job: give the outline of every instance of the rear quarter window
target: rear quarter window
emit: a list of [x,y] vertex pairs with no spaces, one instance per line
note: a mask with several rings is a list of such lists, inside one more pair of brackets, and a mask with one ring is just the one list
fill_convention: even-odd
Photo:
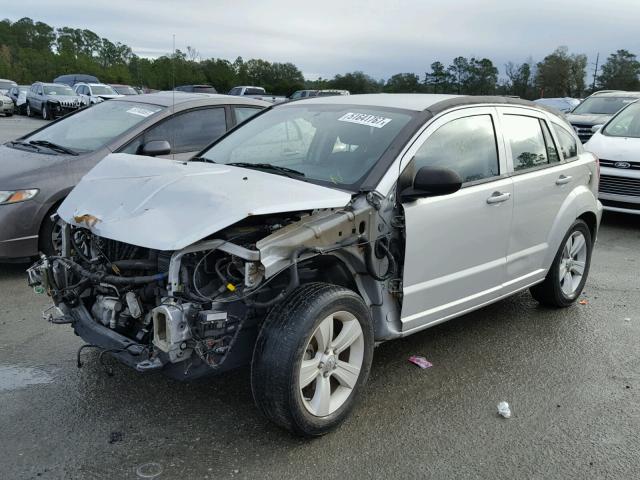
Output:
[[552,126],[556,134],[559,143],[559,147],[562,152],[563,156],[565,160],[569,159],[576,158],[578,154],[578,148],[577,143],[574,137],[562,127],[554,123],[553,122]]

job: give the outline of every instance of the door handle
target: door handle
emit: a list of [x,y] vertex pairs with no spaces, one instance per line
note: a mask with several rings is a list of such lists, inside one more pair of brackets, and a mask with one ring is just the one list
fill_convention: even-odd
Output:
[[556,181],[556,185],[563,185],[567,184],[572,180],[572,176],[567,176],[563,174],[559,176]]
[[486,200],[488,204],[494,204],[501,203],[506,201],[510,198],[511,194],[510,192],[502,192],[496,191]]

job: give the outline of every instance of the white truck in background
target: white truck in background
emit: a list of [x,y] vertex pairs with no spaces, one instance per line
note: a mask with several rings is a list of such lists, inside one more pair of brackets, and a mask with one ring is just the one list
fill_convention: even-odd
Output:
[[288,100],[285,96],[279,96],[267,94],[264,88],[260,87],[250,86],[238,86],[231,89],[228,93],[228,95],[241,96],[250,97],[259,100],[261,100],[273,103],[282,103]]

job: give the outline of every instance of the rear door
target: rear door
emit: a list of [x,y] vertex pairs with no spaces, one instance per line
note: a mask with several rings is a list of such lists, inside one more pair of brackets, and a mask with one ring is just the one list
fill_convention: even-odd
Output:
[[450,168],[458,172],[464,180],[463,188],[454,194],[421,199],[403,204],[405,217],[406,238],[403,285],[402,330],[407,332],[436,323],[500,297],[505,275],[505,265],[513,203],[512,179],[507,175],[504,145],[500,135],[496,109],[489,107],[464,108],[447,114],[433,122],[409,150],[403,160],[403,175],[411,178],[421,166],[440,166]]
[[513,202],[514,210],[512,226],[507,255],[507,281],[505,285],[507,291],[518,290],[538,281],[544,277],[549,266],[548,258],[554,254],[557,247],[552,240],[551,235],[556,220],[568,217],[560,214],[561,208],[581,176],[573,171],[572,161],[563,161],[557,147],[551,124],[544,113],[536,110],[516,107],[498,107],[509,161],[509,169],[512,173],[514,193]]

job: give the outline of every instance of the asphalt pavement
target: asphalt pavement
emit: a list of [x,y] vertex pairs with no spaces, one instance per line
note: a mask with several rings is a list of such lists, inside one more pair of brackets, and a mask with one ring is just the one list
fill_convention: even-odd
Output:
[[[0,265],[0,479],[134,479],[251,478],[266,479],[367,478],[502,479],[637,479],[640,463],[640,217],[605,213],[582,302],[562,311],[540,307],[526,292],[402,340],[382,344],[376,349],[371,376],[357,409],[340,430],[312,441],[295,438],[267,422],[253,405],[247,369],[193,383],[178,383],[158,374],[142,375],[114,363],[114,376],[108,376],[94,352],[83,354],[84,367],[76,367],[76,350],[83,343],[68,326],[56,326],[41,320],[41,313],[51,302],[26,286],[25,265]],[[44,123],[38,119],[0,118],[0,137],[3,141]],[[413,354],[424,355],[434,366],[423,371],[406,360]],[[496,406],[500,401],[508,401],[514,415],[509,419],[498,417]]]

